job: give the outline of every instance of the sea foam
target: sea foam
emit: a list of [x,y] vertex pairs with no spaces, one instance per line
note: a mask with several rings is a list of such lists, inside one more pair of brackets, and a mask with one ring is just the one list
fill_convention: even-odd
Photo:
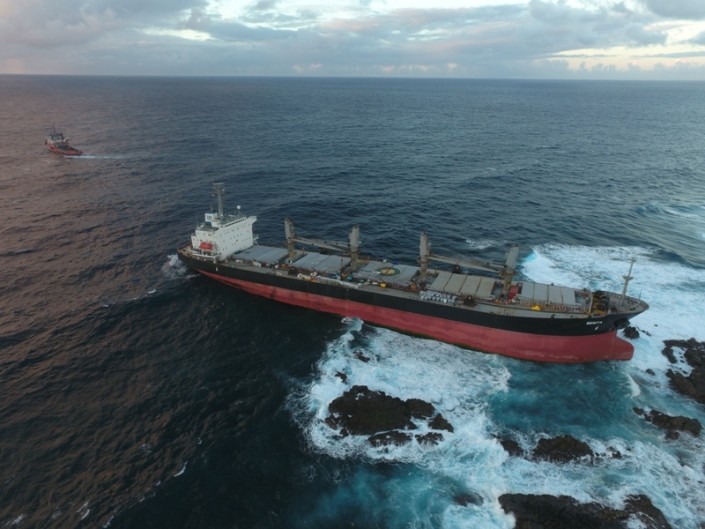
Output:
[[[415,338],[349,320],[342,336],[330,343],[318,364],[314,379],[296,396],[300,413],[296,414],[313,450],[338,458],[411,464],[418,471],[407,480],[397,477],[385,486],[406,491],[440,479],[454,483],[458,489],[480,497],[477,504],[459,505],[449,492],[437,491],[432,507],[412,514],[396,508],[394,519],[384,518],[387,527],[404,526],[411,515],[416,526],[508,528],[514,521],[499,508],[498,497],[504,493],[570,495],[583,502],[596,501],[620,508],[628,494],[647,494],[674,526],[693,529],[705,520],[705,510],[700,492],[704,483],[705,450],[702,441],[684,433],[678,441],[666,441],[663,433],[634,414],[631,407],[663,407],[666,414],[685,409],[703,421],[703,413],[669,388],[665,372],[672,367],[661,353],[664,339],[703,338],[697,301],[704,293],[692,290],[693,278],[705,285],[705,271],[696,271],[682,265],[659,262],[646,249],[547,245],[537,247],[522,263],[522,274],[532,280],[621,291],[621,276],[627,274],[631,258],[636,257],[629,292],[646,300],[651,308],[632,322],[641,330],[633,362],[582,366],[545,367],[492,355],[477,353],[430,340]],[[324,423],[330,403],[355,384],[402,399],[419,398],[430,402],[455,428],[438,445],[430,446],[411,442],[402,446],[372,447],[364,436],[342,437]],[[551,429],[553,434],[571,431],[594,450],[597,459],[564,464],[508,456],[497,439],[497,434],[512,436],[527,453]],[[587,393],[594,394],[595,406],[574,401],[582,379]],[[535,398],[521,422],[510,418],[512,403],[519,409]],[[601,410],[615,410],[598,424]],[[364,495],[364,484],[357,483],[356,494]],[[551,384],[541,388],[541,372]],[[580,415],[580,408],[588,415],[582,425]],[[598,391],[601,383],[614,391]],[[492,402],[505,402],[505,406],[492,406]]]

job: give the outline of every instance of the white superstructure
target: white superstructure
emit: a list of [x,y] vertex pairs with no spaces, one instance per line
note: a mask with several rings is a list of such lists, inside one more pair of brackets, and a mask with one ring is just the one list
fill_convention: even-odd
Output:
[[234,253],[242,251],[251,247],[255,244],[256,238],[253,233],[253,225],[257,220],[256,216],[246,216],[239,213],[235,215],[224,215],[222,202],[223,184],[214,184],[215,190],[218,201],[218,212],[210,212],[205,214],[205,221],[198,225],[194,233],[191,237],[192,251],[219,260],[223,260]]

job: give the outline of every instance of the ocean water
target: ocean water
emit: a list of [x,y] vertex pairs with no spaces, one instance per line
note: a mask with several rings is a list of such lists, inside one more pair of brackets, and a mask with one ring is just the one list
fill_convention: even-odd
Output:
[[[113,78],[0,76],[0,517],[0,527],[223,528],[512,528],[513,522],[496,501],[503,493],[565,494],[618,507],[629,494],[647,494],[675,528],[694,529],[705,523],[705,449],[703,437],[672,440],[632,411],[635,406],[705,420],[705,408],[671,391],[666,374],[674,366],[661,354],[664,339],[705,339],[705,83],[332,79]],[[521,275],[538,281],[619,290],[632,258],[636,258],[630,290],[652,306],[632,322],[641,330],[632,362],[566,366],[534,364],[470,351],[252,297],[197,277],[178,262],[175,253],[212,203],[211,184],[217,180],[226,184],[226,207],[258,215],[256,230],[264,244],[283,242],[283,217],[291,217],[301,235],[344,240],[351,224],[360,224],[364,252],[409,263],[416,258],[419,231],[428,231],[437,253],[501,258],[509,242],[521,244]],[[355,383],[398,397],[427,399],[455,426],[439,445],[374,448],[361,438],[338,439],[324,423],[328,404]],[[510,437],[529,450],[543,437],[572,434],[603,456],[618,450],[623,456],[562,465],[507,456],[496,437]],[[49,154],[42,140],[53,124],[86,153],[78,159]],[[453,500],[461,493],[479,501],[462,507]],[[354,353],[362,350],[371,361],[361,362]]]

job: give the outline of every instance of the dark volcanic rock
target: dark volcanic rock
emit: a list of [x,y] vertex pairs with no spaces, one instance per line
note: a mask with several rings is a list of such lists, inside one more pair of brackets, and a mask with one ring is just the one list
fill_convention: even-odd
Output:
[[[354,386],[329,404],[329,415],[325,421],[329,427],[340,430],[341,435],[368,435],[370,443],[375,446],[398,445],[409,442],[413,437],[402,431],[416,429],[414,421],[427,420],[429,428],[436,430],[446,430],[453,433],[452,425],[436,411],[433,405],[420,399],[401,400],[378,391],[373,391],[364,386]],[[444,438],[440,432],[430,432],[423,435],[416,435],[417,442],[424,444],[436,444]]]
[[429,432],[422,435],[416,435],[415,437],[418,443],[423,444],[429,444],[435,445],[439,443],[439,442],[443,440],[443,435],[438,432]]
[[510,439],[499,439],[499,441],[505,451],[511,456],[519,457],[524,455],[524,453],[517,441]]
[[499,501],[504,511],[513,513],[516,519],[515,529],[553,529],[576,528],[605,529],[622,529],[626,526],[618,519],[609,513],[605,516],[603,512],[604,507],[596,503],[582,504],[578,503],[574,498],[566,496],[506,494],[499,497]]
[[637,495],[635,496],[630,496],[626,499],[624,510],[628,512],[634,517],[639,519],[646,529],[670,529],[671,527],[667,520],[661,511],[653,505],[650,499],[644,495]]
[[541,439],[538,443],[533,452],[534,458],[548,460],[558,462],[567,462],[582,458],[586,456],[593,457],[594,453],[587,444],[571,436],[567,435],[545,439]]
[[701,404],[705,404],[705,344],[692,338],[688,340],[668,340],[664,341],[665,347],[662,352],[672,363],[676,362],[673,348],[680,348],[684,350],[684,359],[692,369],[691,374],[687,376],[669,369],[667,373],[672,388],[676,391],[695,400]]
[[625,328],[623,332],[624,336],[630,339],[637,339],[641,336],[637,328],[632,326],[629,326]]
[[674,352],[672,347],[668,346],[667,346],[662,350],[662,354],[667,357],[667,358],[671,364],[673,364],[677,363],[677,360]]
[[438,414],[429,422],[429,426],[434,429],[439,430],[444,430],[448,431],[452,433],[454,430],[453,426],[445,419],[442,415]]
[[701,423],[696,419],[690,418],[683,416],[671,416],[663,413],[657,410],[653,410],[646,412],[639,408],[634,408],[635,413],[644,417],[649,422],[666,431],[668,439],[677,439],[679,436],[679,432],[688,432],[694,436],[698,437],[702,429]]
[[405,401],[395,397],[391,397],[382,392],[372,391],[364,386],[353,386],[350,390],[330,403],[329,408],[330,415],[326,423],[342,428],[344,435],[368,435],[396,429],[415,429],[412,418],[426,418],[432,415],[435,411],[432,405],[416,399]]
[[630,496],[626,501],[623,509],[614,509],[595,503],[581,504],[571,497],[565,496],[506,494],[499,497],[500,504],[505,511],[514,514],[516,521],[515,529],[562,529],[567,528],[612,529],[627,529],[636,520],[646,529],[670,529],[670,526],[663,515],[646,496]]

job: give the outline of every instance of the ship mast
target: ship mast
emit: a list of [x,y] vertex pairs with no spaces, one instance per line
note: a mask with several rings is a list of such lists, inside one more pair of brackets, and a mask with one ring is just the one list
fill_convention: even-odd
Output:
[[632,258],[631,261],[629,271],[626,275],[622,276],[624,280],[624,284],[621,296],[621,303],[624,304],[627,292],[628,284],[634,277],[631,275],[635,261],[635,258]]
[[285,234],[289,258],[293,259],[295,255],[295,243],[312,246],[327,250],[338,252],[343,252],[350,251],[354,267],[357,265],[359,255],[360,233],[358,224],[352,227],[349,238],[349,243],[299,237],[296,234],[293,222],[289,219],[285,217]]
[[420,268],[420,279],[421,283],[425,283],[428,269],[428,263],[430,255],[430,242],[428,236],[425,232],[421,232],[420,239],[420,256],[419,260]]
[[295,248],[294,244],[295,240],[295,234],[293,222],[290,219],[286,218],[284,219],[285,227],[285,235],[287,246],[289,260],[295,258]]
[[214,183],[214,192],[217,198],[218,210],[218,217],[221,221],[224,217],[223,199],[224,189],[224,183]]
[[508,291],[512,280],[516,271],[519,251],[518,246],[512,244],[507,253],[505,263],[488,261],[482,261],[471,259],[465,259],[442,256],[431,253],[431,245],[427,234],[422,232],[420,238],[420,255],[419,259],[420,269],[420,281],[425,281],[428,270],[428,265],[429,261],[441,262],[455,266],[462,267],[494,273],[500,276],[504,282],[504,294]]
[[359,262],[359,254],[360,236],[360,232],[359,225],[354,225],[350,231],[349,240],[349,244],[351,259],[351,266],[353,269],[357,269]]

